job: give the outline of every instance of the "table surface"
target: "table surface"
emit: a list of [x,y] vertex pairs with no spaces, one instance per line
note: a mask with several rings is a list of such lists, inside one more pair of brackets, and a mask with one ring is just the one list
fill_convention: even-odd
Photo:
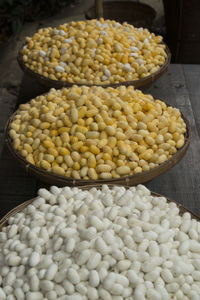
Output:
[[[150,93],[155,97],[167,102],[167,103],[180,109],[183,114],[190,122],[192,134],[189,148],[186,154],[178,164],[168,171],[146,184],[147,187],[153,191],[168,197],[178,202],[195,213],[200,216],[200,135],[199,137],[200,129],[200,101],[199,97],[200,93],[200,65],[185,65],[171,64],[167,73],[166,73],[159,79],[145,92]],[[31,176],[23,169],[19,165],[10,154],[5,145],[1,152],[0,163],[0,218],[14,207],[29,199],[34,198],[37,194],[38,187],[49,187]],[[20,103],[24,103],[36,96],[46,91],[30,78],[23,77],[19,94],[17,100],[9,99],[4,98],[0,110],[0,140],[3,140],[3,130],[6,120],[5,116],[12,113],[16,109]]]

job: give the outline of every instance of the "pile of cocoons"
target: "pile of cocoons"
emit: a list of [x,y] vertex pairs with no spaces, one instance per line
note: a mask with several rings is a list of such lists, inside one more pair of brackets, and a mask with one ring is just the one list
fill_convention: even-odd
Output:
[[10,125],[9,133],[12,140],[14,149],[30,163],[49,172],[75,179],[93,180],[118,178],[151,170],[171,158],[185,143],[186,125],[178,109],[166,105],[163,101],[154,99],[151,95],[146,95],[131,86],[127,87],[123,86],[116,88],[109,87],[105,89],[101,87],[74,86],[70,88],[64,88],[60,90],[51,89],[47,94],[32,99],[29,103],[20,105]]
[[165,197],[153,195],[144,185],[127,188],[120,186],[111,187],[104,185],[99,188],[93,187],[87,190],[67,187],[61,188],[52,185],[49,191],[45,189],[39,189],[37,198],[23,210],[8,218],[7,224],[0,233],[0,300],[95,300],[167,300],[171,299],[178,300],[198,300],[200,293],[200,223],[187,212],[180,216],[178,206],[173,202],[168,202]]
[[95,20],[72,22],[53,28],[50,27],[41,29],[31,37],[26,37],[26,43],[21,52],[23,61],[28,68],[37,73],[53,80],[66,81],[70,83],[105,85],[110,84],[136,80],[146,77],[159,70],[165,62],[167,55],[165,50],[166,46],[162,42],[162,37],[149,32],[147,29],[135,27],[126,23],[121,24],[115,21],[101,19]]

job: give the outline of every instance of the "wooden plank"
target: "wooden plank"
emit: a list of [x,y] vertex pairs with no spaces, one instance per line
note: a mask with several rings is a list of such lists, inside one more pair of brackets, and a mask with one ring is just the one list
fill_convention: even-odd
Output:
[[49,88],[47,87],[41,86],[37,81],[30,77],[24,75],[22,79],[21,87],[20,88],[17,102],[17,106],[20,104],[25,103],[29,101],[37,96],[42,94],[48,92]]
[[189,121],[191,126],[192,132],[191,144],[184,158],[173,168],[164,174],[156,178],[146,185],[152,190],[165,195],[184,205],[185,207],[190,209],[196,214],[200,215],[200,205],[199,201],[200,187],[200,162],[199,158],[200,148],[200,142],[194,116],[195,112],[196,113],[194,108],[196,104],[197,98],[191,101],[184,74],[182,65],[171,65],[168,72],[161,78],[147,91],[153,94],[154,96],[164,100],[170,104],[179,108]]
[[6,146],[4,146],[1,157],[0,162],[0,179],[1,177],[0,186],[0,219],[4,215],[10,210],[14,207],[22,203],[27,200],[31,199],[37,196],[37,192],[39,188],[45,188],[49,189],[50,185],[44,183],[39,181],[35,178],[27,173],[19,164],[13,157],[9,151]]
[[36,179],[28,174],[25,170],[21,168],[18,162],[14,160],[14,159],[5,146],[1,154],[0,164],[0,179],[1,177],[0,184],[0,218],[7,212],[14,207],[31,198],[35,197],[37,189],[37,183]]
[[23,196],[35,194],[36,189],[36,185],[35,180],[34,178],[28,175],[26,176],[28,177],[22,176],[24,177],[16,177],[16,175],[14,173],[13,176],[7,176],[7,174],[6,173],[5,179],[0,182],[1,195],[5,195],[4,196],[8,195],[13,196],[13,199],[16,195],[19,196]]
[[199,77],[200,71],[200,65],[183,65],[183,70],[189,95],[190,96],[191,104],[193,111],[196,124],[198,133],[200,136],[200,113],[199,115],[200,107],[200,75]]
[[1,158],[2,149],[3,151],[4,139],[4,133],[1,133],[0,131],[0,156]]
[[17,100],[17,96],[12,94],[7,90],[9,89],[4,88],[0,88],[0,105],[1,109],[0,110],[0,132],[3,132],[4,128],[6,124],[7,120],[14,110],[16,105]]
[[28,200],[32,198],[32,195],[16,195],[15,198],[13,196],[9,195],[4,195],[0,194],[0,204],[1,202],[0,211],[0,219],[4,216],[11,210],[15,207]]
[[186,84],[183,72],[183,68],[182,65],[172,64],[171,64],[167,73],[166,73],[153,84],[146,92],[151,94],[155,97],[157,97],[171,105],[175,106],[181,109],[184,106],[191,105],[190,101],[188,101],[188,93]]
[[0,164],[0,176],[2,176],[6,173],[7,176],[11,176],[15,175],[17,177],[26,177],[27,175],[27,174],[24,169],[20,167],[19,163],[15,160],[9,151],[6,146],[4,146],[1,157]]

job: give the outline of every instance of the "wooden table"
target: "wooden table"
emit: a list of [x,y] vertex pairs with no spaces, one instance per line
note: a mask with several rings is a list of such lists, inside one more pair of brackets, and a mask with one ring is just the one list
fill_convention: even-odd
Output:
[[[191,210],[200,216],[200,139],[199,135],[200,129],[200,75],[200,65],[171,65],[168,72],[161,78],[150,88],[146,92],[165,101],[171,105],[179,108],[189,121],[191,126],[192,132],[191,144],[185,156],[175,167],[145,185],[152,190],[175,200]],[[0,160],[0,218],[11,209],[21,203],[36,196],[38,188],[42,187],[47,185],[40,182],[25,172],[11,156],[6,147],[3,148]],[[31,79],[23,78],[17,103],[9,103],[9,107],[5,105],[1,109],[13,111],[14,107],[17,107],[19,103],[23,103],[46,90],[40,87]],[[2,128],[5,124],[5,120],[0,119],[0,135],[2,135]]]

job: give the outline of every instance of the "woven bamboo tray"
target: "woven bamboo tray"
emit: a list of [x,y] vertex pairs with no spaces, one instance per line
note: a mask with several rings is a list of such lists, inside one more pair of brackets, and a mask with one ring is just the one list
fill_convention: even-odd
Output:
[[149,181],[165,172],[171,168],[179,162],[185,154],[189,146],[191,137],[191,131],[189,123],[187,119],[182,115],[182,117],[185,121],[187,130],[185,136],[185,144],[169,159],[163,163],[156,167],[148,171],[128,176],[118,178],[110,179],[88,180],[76,179],[70,178],[52,173],[45,170],[27,162],[12,146],[12,140],[9,135],[10,125],[17,111],[10,117],[7,123],[5,130],[5,142],[8,148],[13,156],[27,172],[34,176],[43,182],[47,183],[51,185],[56,185],[60,187],[65,186],[78,186],[102,184],[118,184],[127,186],[131,186],[144,183]]
[[[117,87],[123,85],[127,86],[132,85],[136,88],[146,89],[147,88],[152,85],[152,83],[156,80],[166,72],[170,63],[171,58],[171,54],[169,49],[166,44],[166,48],[165,50],[167,54],[167,56],[165,62],[160,68],[159,70],[152,74],[148,76],[138,80],[130,81],[126,81],[114,84],[104,85],[98,85],[106,88],[107,87]],[[70,83],[66,81],[54,80],[48,78],[33,71],[25,65],[24,61],[23,60],[21,52],[22,47],[18,53],[17,59],[20,66],[26,75],[28,75],[33,78],[40,84],[47,87],[52,88],[56,88],[58,89],[64,87],[70,87],[76,84],[77,86],[81,86],[85,85],[90,86],[94,86],[90,84],[88,84]]]
[[[23,209],[24,209],[36,199],[34,198],[32,199],[27,201],[21,204],[10,211],[0,220],[0,231],[1,231],[3,227],[7,225],[7,222],[10,217],[13,216],[19,212],[23,211]],[[197,219],[195,220],[200,221],[200,217],[199,217],[183,206],[175,201],[171,199],[157,193],[153,192],[151,192],[151,195],[159,197],[164,197],[166,198],[168,203],[173,202],[174,204],[175,202],[178,207],[180,211],[180,215],[185,214],[183,213],[188,212],[191,214],[192,218]],[[80,187],[83,189],[87,190],[93,187],[99,188],[102,186],[100,185],[94,185],[89,187],[87,186]],[[114,187],[114,184],[108,184],[109,187]],[[126,185],[125,187],[127,187]]]

